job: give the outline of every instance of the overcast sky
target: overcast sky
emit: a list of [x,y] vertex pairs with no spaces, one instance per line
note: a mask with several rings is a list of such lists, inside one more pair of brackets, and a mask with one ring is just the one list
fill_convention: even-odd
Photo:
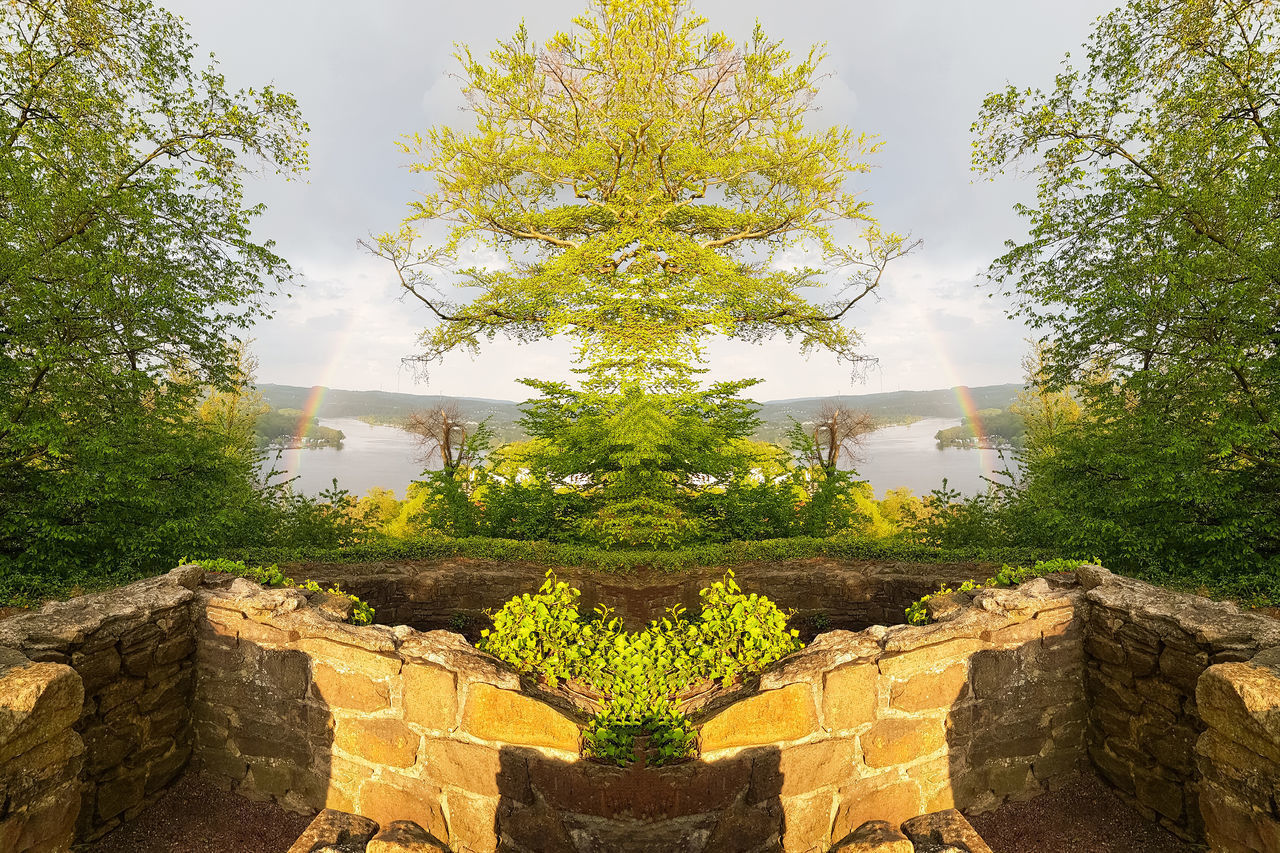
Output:
[[[1024,232],[1011,207],[1033,196],[1029,179],[976,180],[969,168],[970,126],[985,94],[1006,84],[1049,86],[1066,51],[1078,54],[1094,20],[1119,0],[790,0],[704,0],[696,6],[715,28],[744,38],[756,19],[797,53],[812,42],[828,43],[821,118],[881,136],[875,172],[858,180],[884,226],[925,240],[918,252],[891,267],[878,302],[860,310],[855,322],[876,365],[859,381],[828,355],[801,356],[783,339],[760,345],[718,343],[710,350],[712,378],[765,378],[752,395],[759,399],[1019,382],[1028,329],[1005,318],[1005,306],[977,283],[1006,240]],[[517,399],[530,396],[516,378],[568,378],[569,349],[557,341],[525,346],[498,339],[477,357],[451,356],[424,379],[400,360],[414,352],[417,335],[429,321],[424,308],[399,300],[391,268],[357,248],[356,239],[396,227],[421,180],[408,174],[393,142],[398,136],[443,123],[466,127],[452,52],[455,41],[483,49],[512,32],[523,17],[540,42],[582,9],[584,0],[445,2],[438,0],[342,0],[159,0],[184,18],[203,52],[213,52],[232,86],[273,83],[296,94],[311,131],[311,170],[302,183],[255,178],[250,191],[269,206],[257,229],[259,238],[273,238],[299,274],[301,285],[254,333],[261,382]]]

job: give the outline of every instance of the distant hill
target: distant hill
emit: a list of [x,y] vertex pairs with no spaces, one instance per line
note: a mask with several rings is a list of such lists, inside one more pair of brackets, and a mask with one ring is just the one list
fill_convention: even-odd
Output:
[[[791,417],[804,421],[811,418],[824,401],[831,400],[867,412],[881,422],[900,422],[914,418],[933,417],[953,418],[958,422],[966,413],[960,402],[961,388],[802,398],[770,401],[761,404],[762,437],[776,439]],[[470,419],[478,421],[487,417],[501,441],[519,437],[519,428],[514,424],[520,416],[519,404],[511,401],[436,395],[421,395],[375,391],[357,391],[327,389],[315,414],[321,418],[355,417],[386,423],[402,422],[411,412],[438,405],[445,400],[455,400]],[[304,409],[313,388],[261,383],[258,387],[272,408]],[[1022,389],[1021,383],[966,388],[978,409],[1007,408]]]
[[[440,405],[443,400],[455,401],[470,420],[478,421],[488,418],[500,442],[520,438],[520,430],[514,424],[521,414],[515,402],[480,398],[456,397],[441,395],[422,395],[376,391],[355,391],[339,389],[325,389],[315,415],[320,418],[359,418],[378,423],[400,424],[406,421],[410,413]],[[268,404],[276,409],[287,408],[304,410],[315,388],[264,383],[257,386]]]

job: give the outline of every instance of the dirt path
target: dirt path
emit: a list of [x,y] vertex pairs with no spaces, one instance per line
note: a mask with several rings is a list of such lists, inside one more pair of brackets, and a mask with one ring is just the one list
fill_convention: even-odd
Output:
[[232,793],[217,789],[198,774],[189,773],[135,819],[87,847],[83,853],[285,853],[310,822],[310,818],[287,811],[273,804],[250,801]]

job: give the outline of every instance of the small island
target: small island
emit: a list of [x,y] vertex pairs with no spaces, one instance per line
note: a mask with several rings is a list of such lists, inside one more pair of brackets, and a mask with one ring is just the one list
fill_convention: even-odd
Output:
[[959,426],[940,430],[935,435],[939,448],[949,447],[991,449],[1019,448],[1024,445],[1027,429],[1023,417],[1011,409],[993,409],[982,409],[974,415],[963,417]]
[[320,425],[317,417],[304,418],[301,410],[290,408],[268,410],[260,415],[255,423],[254,430],[259,448],[288,449],[330,447],[341,449],[345,434],[340,430]]

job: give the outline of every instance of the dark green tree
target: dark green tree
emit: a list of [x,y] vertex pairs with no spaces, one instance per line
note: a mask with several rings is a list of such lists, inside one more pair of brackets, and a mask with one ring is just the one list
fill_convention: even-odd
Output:
[[13,0],[0,15],[0,560],[11,569],[46,574],[60,567],[87,568],[171,558],[177,549],[198,547],[236,523],[223,515],[218,491],[244,479],[244,458],[228,450],[226,436],[200,420],[197,409],[210,388],[229,389],[238,381],[233,336],[265,311],[266,300],[290,274],[284,261],[251,235],[250,224],[260,208],[246,202],[242,185],[246,164],[264,164],[287,175],[305,168],[304,127],[293,97],[270,88],[230,91],[215,67],[196,68],[193,47],[180,19],[142,0],[63,2],[59,0]]
[[1010,89],[988,96],[976,125],[976,168],[996,173],[1011,165],[1029,166],[1038,178],[1037,202],[1022,209],[1031,234],[994,263],[991,277],[1049,342],[1042,373],[1046,390],[1074,388],[1085,414],[1027,458],[1027,484],[1036,526],[1062,546],[1136,565],[1195,566],[1218,575],[1275,568],[1280,549],[1280,201],[1280,7],[1261,0],[1135,0],[1099,20],[1083,68],[1065,64],[1050,92]]

